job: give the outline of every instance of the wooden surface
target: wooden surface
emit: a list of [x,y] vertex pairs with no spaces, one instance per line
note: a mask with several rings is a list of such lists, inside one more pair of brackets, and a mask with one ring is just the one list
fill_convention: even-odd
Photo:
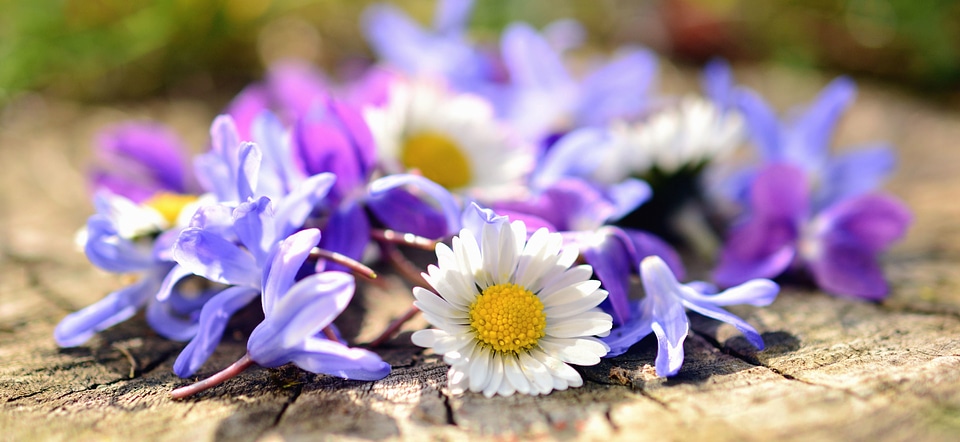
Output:
[[[93,302],[124,283],[124,279],[95,270],[73,246],[73,235],[91,211],[82,176],[94,132],[105,124],[132,116],[158,118],[177,126],[199,150],[212,114],[201,104],[185,102],[151,103],[121,111],[107,107],[81,106],[30,97],[17,101],[0,114],[0,430],[2,440],[58,439],[265,440],[346,437],[355,439],[492,438],[675,440],[954,440],[960,433],[960,270],[960,114],[901,95],[865,87],[840,132],[840,144],[886,139],[898,145],[902,166],[887,188],[911,205],[917,216],[908,238],[884,258],[895,293],[882,305],[851,301],[801,289],[787,289],[769,309],[733,308],[762,332],[769,348],[757,353],[732,327],[699,317],[685,347],[685,364],[676,378],[659,380],[653,373],[654,343],[646,340],[625,355],[582,370],[585,387],[537,398],[522,396],[488,399],[476,394],[450,396],[444,386],[446,368],[437,357],[413,347],[406,332],[380,350],[395,371],[380,382],[362,383],[309,374],[287,366],[278,370],[254,369],[218,388],[180,403],[167,398],[170,389],[188,383],[172,374],[172,363],[182,346],[155,336],[140,317],[105,332],[82,347],[60,350],[52,342],[52,328],[65,314]],[[410,294],[398,280],[387,279],[388,288],[364,287],[364,300],[340,321],[346,333],[364,343],[410,302]],[[776,104],[785,105],[807,98],[825,81],[781,73],[740,72],[741,80],[777,97]],[[243,328],[236,329],[200,373],[207,376],[244,353]]]

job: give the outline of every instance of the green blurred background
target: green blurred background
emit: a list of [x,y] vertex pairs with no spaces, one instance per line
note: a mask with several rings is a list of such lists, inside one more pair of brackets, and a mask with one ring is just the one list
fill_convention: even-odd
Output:
[[[337,76],[352,72],[348,67],[367,64],[372,56],[360,35],[359,14],[370,1],[300,0],[256,1],[252,0],[0,0],[0,104],[25,91],[40,91],[54,96],[87,101],[135,100],[153,96],[229,97],[249,82],[259,78],[269,60],[292,56],[310,59]],[[642,43],[679,62],[697,65],[715,54],[726,57],[736,64],[773,63],[879,79],[955,103],[960,103],[960,2],[941,0],[780,0],[758,1],[734,0],[550,0],[534,1],[478,0],[470,26],[477,39],[495,41],[498,31],[515,19],[542,25],[558,18],[574,17],[586,26],[590,45],[605,48],[627,43]],[[434,0],[406,0],[394,2],[424,23],[428,23],[434,9]]]

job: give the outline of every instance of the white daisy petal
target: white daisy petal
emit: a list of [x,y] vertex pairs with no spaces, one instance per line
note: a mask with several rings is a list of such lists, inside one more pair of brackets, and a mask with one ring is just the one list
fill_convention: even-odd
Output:
[[516,356],[510,355],[508,356],[504,356],[503,360],[504,366],[505,380],[508,380],[514,389],[521,394],[531,394],[531,384],[521,369],[519,362]]
[[563,361],[548,354],[542,351],[534,350],[531,355],[545,366],[556,380],[562,380],[564,387],[559,389],[564,389],[568,386],[574,387],[578,387],[582,385],[582,378],[578,372]]
[[[466,311],[456,308],[442,298],[420,287],[415,287],[414,291],[417,300],[413,303],[417,308],[432,315],[459,320],[465,320],[469,317]],[[426,294],[416,295],[418,291]]]
[[435,329],[426,329],[424,330],[418,330],[411,335],[411,341],[416,345],[424,347],[433,347],[437,341],[450,335],[446,331]]
[[451,368],[448,373],[448,386],[455,394],[468,390],[490,396],[496,395],[507,396],[517,393],[537,395],[582,385],[582,378],[568,363],[593,365],[609,348],[593,336],[609,334],[613,318],[596,308],[607,296],[599,281],[591,280],[592,268],[588,266],[571,267],[576,257],[575,249],[562,248],[562,236],[542,230],[535,233],[527,241],[526,226],[521,222],[498,221],[484,225],[479,240],[466,229],[452,240],[452,247],[437,246],[438,265],[428,267],[424,277],[440,296],[422,288],[414,289],[415,305],[421,309],[424,318],[437,329],[414,333],[412,340],[417,345],[433,348]]
[[592,267],[584,264],[567,269],[559,275],[546,282],[543,287],[539,292],[541,298],[550,296],[553,293],[566,287],[580,282],[589,280],[593,273]]
[[454,308],[465,311],[475,296],[475,288],[467,288],[462,281],[462,277],[458,272],[446,270],[440,270],[435,267],[430,267],[427,274],[423,274],[425,280],[435,289],[438,294]]
[[591,295],[598,290],[601,284],[599,280],[586,280],[571,285],[548,294],[541,294],[541,298],[545,305],[556,306],[576,301],[581,298]]
[[499,232],[495,224],[484,224],[481,240],[483,266],[480,271],[481,276],[478,280],[484,279],[490,283],[483,285],[484,288],[491,285],[508,281],[499,281],[496,277],[498,272],[500,252],[499,247]]
[[605,313],[597,311],[583,313],[576,317],[559,319],[547,324],[546,333],[549,336],[561,338],[570,338],[584,336],[598,335],[604,332],[608,332],[612,326],[612,317]]
[[540,341],[540,345],[543,350],[565,362],[585,366],[594,365],[599,363],[601,357],[608,353],[608,347],[603,342],[593,338],[561,338],[545,337]]
[[474,339],[472,336],[461,334],[442,336],[436,336],[434,344],[432,346],[437,353],[443,354],[461,351],[469,345],[473,343]]
[[490,378],[482,392],[488,398],[496,394],[500,389],[501,384],[504,383],[504,376],[503,359],[501,355],[494,353],[491,358],[490,373],[491,374]]
[[549,393],[553,387],[553,381],[552,376],[546,366],[545,366],[527,353],[523,352],[518,354],[521,369],[531,383],[537,393],[542,394]]
[[489,351],[483,347],[478,346],[475,351],[470,363],[469,378],[469,389],[474,392],[482,392],[490,379],[491,375],[492,356]]
[[455,395],[464,393],[468,384],[468,378],[465,372],[456,367],[451,366],[447,373],[448,381],[448,387],[451,391],[451,394],[455,394]]
[[578,299],[572,300],[566,303],[554,305],[552,304],[546,306],[545,310],[549,316],[557,318],[566,318],[586,312],[599,305],[602,301],[606,299],[608,295],[606,291],[602,290],[596,290],[593,293]]

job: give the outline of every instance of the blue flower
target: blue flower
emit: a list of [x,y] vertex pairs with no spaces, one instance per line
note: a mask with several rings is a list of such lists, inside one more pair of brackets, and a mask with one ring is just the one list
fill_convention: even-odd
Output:
[[910,221],[909,210],[892,197],[873,193],[845,198],[819,210],[813,205],[808,177],[800,168],[785,164],[774,164],[761,169],[750,189],[750,210],[746,218],[730,230],[714,277],[719,284],[728,286],[759,277],[775,277],[794,267],[809,269],[817,285],[830,293],[875,300],[882,299],[889,290],[878,261],[879,254],[904,235]]
[[297,281],[296,277],[311,251],[320,239],[320,230],[308,229],[292,235],[280,243],[264,273],[261,297],[265,320],[254,329],[248,340],[247,349],[251,359],[263,367],[277,367],[291,362],[309,372],[329,374],[355,380],[378,380],[390,373],[390,366],[373,353],[362,349],[350,348],[341,343],[326,338],[319,332],[326,327],[344,310],[354,294],[354,279],[350,274],[334,271],[320,272]]
[[391,66],[408,75],[441,77],[452,83],[458,90],[474,90],[485,87],[496,75],[496,67],[491,58],[482,53],[467,39],[466,26],[473,4],[473,0],[441,0],[438,4],[432,27],[425,29],[396,7],[385,3],[376,3],[367,8],[362,17],[362,26],[365,37],[379,56]]
[[185,169],[184,148],[181,141],[174,132],[165,126],[155,123],[128,122],[106,129],[99,135],[95,153],[97,163],[90,174],[95,190],[107,190],[114,194],[126,197],[137,203],[143,202],[160,192],[178,194],[186,194],[192,191],[191,178]]
[[[109,294],[101,300],[67,316],[57,325],[53,335],[59,346],[68,347],[81,345],[96,333],[130,318],[142,308],[147,307],[147,323],[160,334],[170,339],[179,340],[189,339],[195,329],[192,318],[199,310],[194,300],[201,301],[209,298],[218,288],[205,291],[196,296],[185,296],[180,291],[171,289],[163,301],[154,297],[168,274],[175,266],[169,256],[173,238],[182,227],[170,224],[163,214],[147,204],[138,204],[122,196],[103,191],[95,196],[97,213],[91,216],[80,238],[87,256],[91,263],[109,272],[139,275],[138,282]],[[190,211],[189,204],[175,211]]]
[[680,284],[667,264],[658,256],[648,256],[641,261],[639,270],[646,297],[632,305],[634,312],[633,319],[611,331],[611,335],[602,339],[612,348],[607,357],[617,356],[625,352],[635,343],[652,332],[656,335],[658,342],[658,351],[655,363],[658,376],[673,376],[679,371],[684,359],[683,344],[689,330],[689,320],[685,309],[731,324],[743,333],[749,342],[759,349],[764,349],[762,337],[754,328],[740,318],[720,308],[727,305],[744,304],[763,306],[771,304],[779,291],[779,286],[770,280],[756,279],[716,294],[708,294],[707,285],[702,283]]
[[560,55],[541,34],[526,24],[518,23],[511,25],[504,31],[501,42],[502,61],[510,75],[511,89],[506,117],[523,134],[534,140],[557,131],[563,132],[577,127],[603,125],[616,118],[638,115],[649,103],[648,94],[655,81],[657,65],[655,56],[650,51],[639,49],[628,49],[612,61],[594,70],[582,80],[575,79],[566,68]]
[[299,188],[276,203],[265,197],[240,204],[227,220],[224,206],[210,206],[199,210],[195,226],[184,229],[177,241],[173,254],[184,274],[195,274],[216,282],[233,285],[214,296],[202,306],[195,336],[178,357],[173,370],[181,377],[189,376],[201,367],[218,345],[227,323],[234,313],[252,301],[259,293],[269,260],[283,240],[301,228],[317,203],[326,196],[335,179],[331,173],[317,175],[304,181]]
[[[845,198],[863,194],[875,190],[896,166],[896,159],[892,148],[886,143],[870,143],[834,156],[829,154],[829,144],[838,122],[855,97],[856,87],[853,81],[845,77],[841,77],[828,84],[814,101],[785,121],[780,121],[767,103],[758,94],[748,91],[742,91],[737,94],[737,99],[755,143],[765,164],[786,163],[799,168],[809,176],[809,182],[817,184],[811,199],[816,208],[824,208]],[[742,188],[739,193],[742,197],[746,195],[746,189]]]
[[[253,331],[248,339],[247,353],[232,365],[206,379],[171,392],[174,399],[181,399],[212,387],[238,374],[253,364],[269,367],[278,367],[290,362],[309,372],[327,374],[355,380],[378,380],[389,374],[391,367],[375,354],[363,349],[351,348],[336,340],[329,339],[323,332],[346,307],[354,295],[355,283],[351,275],[335,271],[322,271],[298,279],[312,251],[320,240],[320,230],[306,229],[291,235],[279,243],[272,251],[263,270],[259,289],[265,318]],[[179,374],[188,366],[191,358],[181,355],[174,367]],[[233,287],[242,290],[246,287]],[[232,303],[230,299],[224,305]]]

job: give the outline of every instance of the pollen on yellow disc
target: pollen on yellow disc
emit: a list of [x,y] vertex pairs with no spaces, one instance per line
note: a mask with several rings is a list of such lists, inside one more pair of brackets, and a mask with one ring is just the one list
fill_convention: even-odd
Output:
[[182,194],[161,191],[155,194],[142,204],[152,208],[162,215],[170,224],[174,224],[185,206],[196,201],[198,197],[196,195]]
[[418,169],[427,178],[449,189],[461,188],[470,183],[472,178],[469,160],[463,153],[455,141],[449,137],[441,134],[426,132],[413,135],[407,138],[401,150],[401,163],[408,169]]
[[543,304],[537,296],[523,287],[515,284],[508,283],[494,285],[485,289],[469,307],[469,318],[478,340],[499,352],[516,353],[533,348],[545,334],[546,320]]

